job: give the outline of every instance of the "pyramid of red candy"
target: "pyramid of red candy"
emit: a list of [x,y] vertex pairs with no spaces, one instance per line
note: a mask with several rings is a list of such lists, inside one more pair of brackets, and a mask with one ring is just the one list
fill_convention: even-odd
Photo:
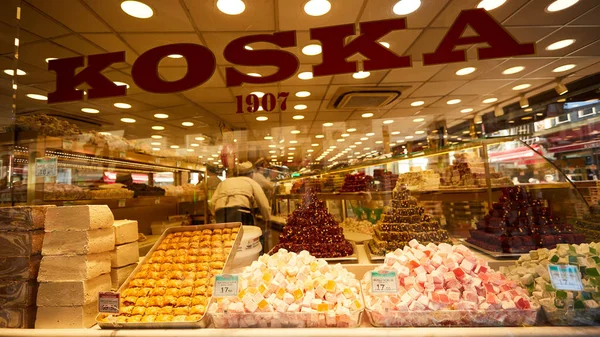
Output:
[[454,325],[490,325],[509,326],[535,323],[537,307],[531,301],[526,290],[520,287],[517,282],[507,279],[502,273],[493,271],[485,260],[477,256],[464,245],[432,244],[423,245],[413,239],[409,245],[392,253],[387,254],[383,265],[376,267],[375,271],[381,274],[385,271],[395,271],[398,279],[398,292],[393,294],[377,294],[371,283],[371,273],[366,273],[362,283],[365,305],[372,319],[375,326],[419,326]]
[[375,227],[375,234],[372,240],[368,244],[372,253],[379,255],[383,255],[389,251],[394,251],[399,248],[403,248],[411,240],[416,239],[422,242],[427,243],[431,242],[436,243],[449,242],[449,236],[447,231],[441,229],[438,222],[432,218],[429,214],[425,214],[424,207],[418,205],[416,198],[410,196],[410,192],[405,185],[400,185],[393,191],[391,205],[385,209],[380,221]]
[[318,199],[316,195],[312,193],[308,193],[304,198],[302,203],[288,218],[287,223],[284,227],[279,239],[279,243],[274,247],[273,251],[277,251],[282,248],[292,252],[298,253],[304,250],[308,251],[312,255],[318,258],[328,258],[349,256],[354,253],[352,246],[344,237],[343,230],[334,218],[327,210],[325,201]]
[[477,230],[470,230],[471,237],[466,241],[491,251],[514,253],[525,253],[540,248],[553,248],[560,243],[578,244],[583,242],[585,238],[583,234],[575,234],[571,225],[567,224],[552,214],[549,207],[544,206],[544,201],[534,198],[522,187],[503,188],[502,195],[489,212],[477,225]]
[[354,174],[349,174],[345,176],[344,181],[341,192],[358,192],[370,190],[372,189],[373,181],[373,176],[367,175],[363,172],[359,172]]

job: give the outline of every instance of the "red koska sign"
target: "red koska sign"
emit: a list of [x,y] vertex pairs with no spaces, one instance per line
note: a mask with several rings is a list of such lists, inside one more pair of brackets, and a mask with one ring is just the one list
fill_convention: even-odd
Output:
[[[377,41],[393,31],[406,29],[406,18],[394,19],[359,23],[360,34],[346,44],[347,37],[356,36],[356,24],[348,24],[310,29],[310,39],[319,41],[322,47],[322,63],[312,66],[313,76],[325,76],[355,73],[360,69],[357,61],[349,61],[350,57],[360,53],[365,59],[362,70],[370,71],[411,67],[411,55],[400,56],[382,45]],[[133,63],[132,76],[137,86],[143,90],[154,93],[171,93],[185,91],[204,84],[212,77],[216,68],[216,59],[212,51],[206,47],[196,44],[182,43],[156,47],[145,52]],[[467,61],[465,49],[457,49],[475,44],[488,44],[477,47],[479,60],[534,54],[534,43],[518,43],[485,9],[469,9],[461,12],[435,51],[423,55],[424,66]],[[261,77],[252,77],[232,67],[225,68],[226,86],[232,87],[244,84],[266,84],[282,81],[292,76],[298,71],[300,63],[294,54],[284,49],[297,46],[295,30],[275,33],[244,36],[230,42],[223,51],[226,61],[239,66],[269,66],[278,68],[275,73]],[[83,100],[83,90],[77,88],[83,84],[88,84],[88,99],[122,96],[126,95],[126,87],[117,85],[103,75],[103,71],[113,64],[125,61],[125,51],[87,56],[87,67],[77,72],[85,63],[84,56],[49,61],[49,70],[56,72],[56,90],[48,95],[48,103]],[[171,54],[181,54],[187,61],[187,71],[183,78],[173,81],[166,81],[159,76],[158,67],[161,60]],[[246,50],[244,46],[258,42],[266,42],[283,49]],[[475,32],[474,36],[462,37],[468,26]]]

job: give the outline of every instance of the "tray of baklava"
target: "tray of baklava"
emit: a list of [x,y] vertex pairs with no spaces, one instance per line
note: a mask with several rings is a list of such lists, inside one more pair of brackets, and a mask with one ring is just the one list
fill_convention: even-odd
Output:
[[215,276],[229,271],[231,265],[243,234],[242,223],[226,223],[197,226],[187,226],[170,228],[165,231],[146,256],[119,289],[120,297],[120,314],[99,314],[96,319],[99,326],[106,329],[125,328],[141,329],[146,328],[202,328],[208,326],[210,317],[206,313],[211,301]]

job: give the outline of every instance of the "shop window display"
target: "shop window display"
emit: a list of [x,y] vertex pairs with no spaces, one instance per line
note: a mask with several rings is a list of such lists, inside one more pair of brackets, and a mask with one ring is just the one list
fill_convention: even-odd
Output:
[[[0,333],[9,336],[65,335],[73,332],[127,335],[137,329],[178,329],[173,334],[190,335],[200,328],[224,335],[231,333],[267,334],[270,328],[302,329],[306,334],[371,335],[405,333],[393,327],[441,327],[435,330],[410,330],[416,334],[448,335],[450,325],[462,334],[488,335],[492,326],[513,335],[600,334],[598,313],[599,163],[598,27],[593,18],[598,6],[592,1],[271,0],[134,1],[110,0],[6,0],[0,4],[0,112]],[[256,191],[268,201],[258,213],[254,194],[247,194],[242,184],[221,193],[250,225],[217,223],[211,200],[221,181],[243,175],[253,180]]]

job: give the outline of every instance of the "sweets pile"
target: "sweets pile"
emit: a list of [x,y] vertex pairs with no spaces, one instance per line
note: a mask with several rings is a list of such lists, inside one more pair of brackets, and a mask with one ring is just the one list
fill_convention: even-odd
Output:
[[283,248],[289,251],[298,253],[306,249],[310,254],[319,258],[323,258],[344,257],[352,254],[353,250],[351,243],[344,238],[343,229],[339,227],[338,223],[328,211],[324,200],[319,200],[316,194],[309,193],[304,196],[304,199],[299,207],[294,210],[287,220],[287,224],[284,228],[279,238],[279,242],[273,249],[273,252]]
[[134,197],[147,196],[164,196],[165,194],[165,190],[159,187],[151,186],[144,184],[133,183],[129,185],[126,187],[130,190],[134,191]]
[[438,222],[432,219],[430,215],[424,213],[424,208],[418,205],[416,198],[410,196],[410,191],[403,185],[399,185],[392,195],[391,205],[385,209],[380,221],[375,227],[373,239],[368,243],[370,251],[377,255],[383,255],[387,252],[392,251],[405,246],[411,240],[416,239],[424,243],[431,242],[436,243],[449,242],[449,237],[447,231],[441,229]]
[[583,218],[584,219],[579,219],[575,222],[574,229],[576,233],[580,233],[585,235],[585,241],[590,242],[600,242],[600,205],[594,205],[589,207],[590,213]]
[[291,189],[290,194],[302,194],[311,192],[312,193],[316,193],[321,192],[321,180],[314,178],[309,178],[305,179],[302,179],[294,183]]
[[366,234],[371,235],[374,233],[374,225],[370,221],[364,220],[357,220],[353,218],[347,218],[339,224],[343,228],[344,232],[353,232]]
[[[441,187],[461,187],[470,188],[487,186],[485,171],[483,160],[473,153],[465,152],[467,153],[459,153],[454,155],[455,159],[452,166],[447,166],[440,179]],[[494,173],[490,167],[490,178],[492,186],[504,186],[513,184],[509,177],[504,177],[501,173],[495,172]]]
[[540,247],[553,248],[559,243],[580,243],[584,241],[584,235],[573,233],[573,228],[568,224],[563,222],[557,217],[552,215],[550,208],[545,206],[543,201],[534,198],[522,187],[503,188],[502,195],[485,217],[477,223],[477,230],[470,230],[471,237],[466,241],[488,250],[515,253],[527,252]]
[[341,192],[358,192],[370,190],[372,189],[373,177],[369,175],[367,175],[363,172],[359,172],[354,174],[349,174],[345,176],[344,181]]
[[126,199],[134,197],[134,192],[125,188],[113,188],[109,189],[104,189],[92,190],[88,191],[88,194],[91,199]]
[[81,134],[80,128],[76,125],[67,121],[59,119],[55,117],[44,114],[37,114],[35,115],[27,115],[18,117],[15,124],[15,128],[17,132],[34,131],[41,135],[52,136],[72,136]]
[[[520,283],[529,293],[534,301],[542,305],[551,323],[570,324],[575,321],[583,322],[587,320],[592,323],[600,318],[600,243],[591,243],[578,245],[560,244],[555,248],[550,250],[545,248],[532,251],[528,254],[523,254],[515,265],[507,267],[501,267],[500,270],[510,279]],[[557,265],[576,265],[581,273],[584,291],[579,292],[553,289],[548,269],[548,264]]]
[[520,324],[524,318],[535,323],[536,313],[526,291],[500,273],[492,270],[484,260],[475,256],[469,249],[462,245],[451,245],[444,243],[437,245],[431,243],[424,245],[415,240],[411,240],[408,246],[387,254],[383,265],[377,267],[374,271],[393,271],[397,273],[399,292],[395,294],[373,294],[371,287],[371,273],[366,273],[362,283],[365,300],[365,307],[369,310],[375,325],[398,326],[465,325],[478,324],[507,326]]
[[213,291],[214,276],[221,274],[229,253],[235,241],[239,228],[207,229],[170,233],[159,245],[145,264],[140,269],[126,287],[121,292],[121,313],[117,315],[102,315],[101,320],[105,322],[129,323],[144,322],[192,322],[199,321],[205,313]]
[[399,175],[398,180],[398,184],[406,185],[409,190],[435,190],[439,189],[440,183],[440,175],[436,173],[432,170],[423,170],[425,171],[413,172],[407,172]]
[[322,185],[322,191],[325,192],[332,192],[341,190],[343,186],[344,180],[344,175],[340,174],[331,174],[326,176],[323,180]]
[[78,186],[74,185],[55,183],[44,183],[44,200],[75,200],[88,199],[89,196],[85,190]]
[[383,169],[375,169],[373,176],[374,183],[373,188],[378,191],[389,191],[393,190],[396,185],[398,179],[398,175],[390,172]]
[[203,198],[204,194],[204,190],[200,189],[198,185],[190,184],[185,184],[180,186],[168,185],[164,187],[165,191],[165,196],[186,197],[184,196],[191,197]]
[[247,267],[238,275],[240,291],[236,297],[223,297],[211,305],[210,310],[216,328],[242,328],[247,327],[270,328],[291,327],[297,328],[310,327],[347,327],[359,325],[360,313],[364,307],[361,299],[359,283],[354,274],[349,272],[339,264],[329,265],[325,260],[316,258],[307,251],[302,251],[298,254],[281,249],[272,255],[264,255]]

